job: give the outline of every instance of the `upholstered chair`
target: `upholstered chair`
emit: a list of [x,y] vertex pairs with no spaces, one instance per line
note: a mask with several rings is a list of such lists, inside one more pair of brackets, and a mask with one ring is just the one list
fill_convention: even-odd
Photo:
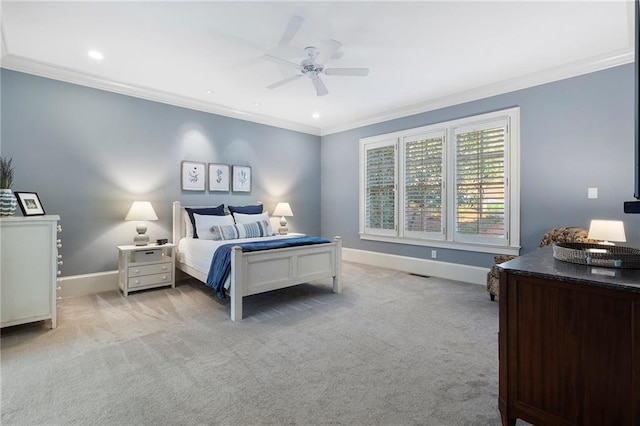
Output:
[[[551,230],[544,234],[539,244],[538,248],[545,246],[551,245],[555,243],[570,242],[599,242],[595,240],[588,239],[588,230],[578,227],[559,227]],[[498,265],[518,257],[511,255],[498,255],[494,257],[494,264],[491,268],[487,276],[487,290],[492,301],[499,295],[499,270]]]

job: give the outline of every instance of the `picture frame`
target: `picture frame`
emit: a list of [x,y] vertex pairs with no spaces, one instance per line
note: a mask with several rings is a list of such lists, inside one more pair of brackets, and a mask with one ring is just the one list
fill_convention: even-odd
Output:
[[233,173],[232,188],[233,192],[251,192],[251,166],[232,166]]
[[227,164],[208,163],[209,191],[221,191],[228,192],[230,189],[230,166]]
[[19,192],[17,191],[13,193],[16,197],[21,210],[24,216],[38,216],[45,215],[45,212],[41,202],[36,192]]
[[182,161],[181,164],[181,189],[184,191],[205,191],[206,179],[206,165],[204,162]]

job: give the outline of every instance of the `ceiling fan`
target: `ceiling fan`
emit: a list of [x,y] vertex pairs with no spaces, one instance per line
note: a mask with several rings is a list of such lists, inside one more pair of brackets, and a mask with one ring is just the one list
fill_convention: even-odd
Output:
[[[299,64],[279,57],[268,54],[263,55],[264,58],[276,63],[297,69],[298,73],[267,86],[270,90],[294,81],[304,76],[308,77],[312,82],[316,90],[317,96],[323,96],[329,93],[320,75],[359,76],[366,76],[369,72],[369,68],[325,68],[325,63],[332,58],[338,58],[342,55],[339,51],[342,44],[335,40],[330,40],[322,51],[312,46],[307,47],[303,50],[307,56]],[[303,22],[303,18],[298,16],[294,16],[287,27],[279,44],[280,48],[287,48]]]

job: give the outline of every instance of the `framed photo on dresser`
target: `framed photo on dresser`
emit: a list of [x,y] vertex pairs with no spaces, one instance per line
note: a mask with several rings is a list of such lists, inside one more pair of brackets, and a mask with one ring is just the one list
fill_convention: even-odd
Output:
[[18,203],[24,216],[32,216],[45,215],[45,212],[36,192],[20,192],[16,191],[15,195],[18,201]]

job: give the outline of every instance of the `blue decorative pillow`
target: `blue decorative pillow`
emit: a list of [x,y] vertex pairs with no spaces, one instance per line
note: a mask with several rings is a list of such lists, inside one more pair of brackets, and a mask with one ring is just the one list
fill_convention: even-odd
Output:
[[246,206],[228,206],[229,210],[232,214],[236,213],[247,214],[261,214],[263,211],[263,205],[248,205]]
[[224,203],[216,207],[196,208],[184,208],[188,215],[193,228],[193,238],[198,238],[196,228],[194,213],[202,215],[208,215],[223,216],[225,215],[224,208]]

